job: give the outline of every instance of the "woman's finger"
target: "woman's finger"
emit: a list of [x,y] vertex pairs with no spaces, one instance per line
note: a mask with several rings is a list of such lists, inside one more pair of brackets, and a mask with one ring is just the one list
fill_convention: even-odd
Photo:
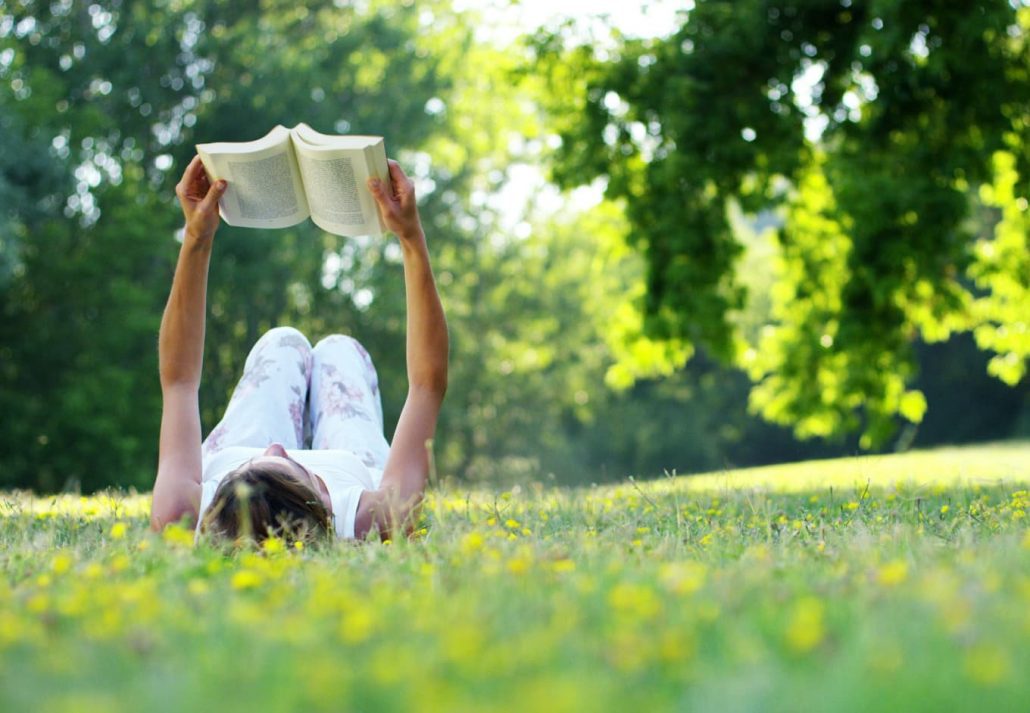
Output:
[[368,179],[367,185],[373,197],[379,205],[385,207],[396,200],[386,189],[384,182],[376,176]]
[[188,185],[194,181],[197,171],[203,168],[199,155],[195,155],[184,171],[182,181]]
[[198,207],[201,210],[212,210],[226,190],[227,184],[225,180],[219,180],[212,185],[207,191],[202,201]]
[[388,159],[388,164],[391,181],[395,188],[399,185],[403,185],[403,182],[409,180],[398,162],[392,159]]

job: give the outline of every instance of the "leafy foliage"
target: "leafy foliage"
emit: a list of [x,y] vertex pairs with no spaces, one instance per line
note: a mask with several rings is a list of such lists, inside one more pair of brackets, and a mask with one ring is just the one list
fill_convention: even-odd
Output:
[[[527,70],[524,46],[496,46],[478,38],[479,17],[443,2],[334,3],[101,0],[86,2],[7,2],[0,9],[0,340],[0,450],[5,454],[0,484],[44,490],[152,484],[159,412],[155,337],[173,271],[181,216],[171,188],[198,141],[255,139],[276,123],[308,122],[321,131],[385,134],[389,151],[414,175],[451,333],[451,381],[435,449],[441,475],[509,484],[537,479],[576,482],[823,456],[854,445],[798,444],[787,431],[745,413],[748,383],[743,374],[712,363],[701,334],[733,356],[749,354],[729,326],[745,322],[749,340],[767,333],[765,308],[719,271],[742,251],[729,242],[710,250],[703,265],[677,259],[682,279],[697,280],[699,332],[671,336],[679,315],[644,316],[655,295],[636,204],[630,194],[582,213],[541,182],[519,196],[519,176],[538,175],[553,129],[539,107],[572,97],[580,80],[601,81],[607,69],[586,50],[548,73]],[[203,424],[210,430],[222,413],[252,342],[268,327],[287,322],[316,339],[341,330],[361,338],[379,369],[389,435],[404,397],[404,298],[398,252],[389,240],[343,240],[305,224],[277,232],[220,228],[211,265],[207,351],[201,397]],[[779,420],[803,422],[814,434],[831,432],[820,419],[850,427],[855,416],[798,381],[824,349],[790,346],[791,333],[809,339],[827,334],[827,296],[843,295],[843,283],[814,267],[826,264],[849,274],[855,267],[838,252],[812,261],[804,232],[788,228],[793,247],[778,250],[783,279],[751,250],[743,256],[759,269],[740,281],[758,289],[779,282],[765,302],[786,329],[745,362],[787,393]],[[979,281],[969,312],[985,327],[976,334],[1004,351],[1006,374],[1021,358],[1010,319],[1019,312],[1020,216],[1020,152],[1010,136],[1002,154],[1012,165],[994,163],[990,203],[977,218]],[[792,216],[832,227],[834,246],[853,252],[841,205],[832,152],[817,165],[811,148],[792,133],[778,162],[797,152],[802,177],[785,203]],[[1007,435],[1019,419],[1016,397],[983,429],[985,411],[954,399],[939,406],[927,388],[930,407],[969,416],[968,433]],[[593,105],[554,118],[567,131],[581,124],[603,132],[606,115]],[[647,186],[643,150],[611,179],[638,192]],[[934,356],[929,375],[968,370],[969,359]],[[738,215],[725,235],[774,252],[768,234],[744,237]],[[567,154],[570,168],[620,154],[606,149]],[[741,167],[759,142],[736,142],[721,147]],[[839,378],[837,362],[819,362],[820,379]],[[767,196],[753,187],[747,210],[767,204]],[[782,183],[770,167],[768,192],[779,197]],[[722,202],[722,188],[706,186],[704,201]],[[819,273],[819,293],[800,284]],[[677,208],[670,197],[657,218]]]
[[[1005,340],[987,336],[994,327],[1007,334],[1025,334],[1025,315],[1005,309],[1013,294],[1004,284],[1026,285],[1026,273],[1018,260],[996,260],[973,270],[988,293],[974,318],[966,275],[974,261],[969,215],[971,187],[993,180],[992,152],[1011,151],[1002,195],[1024,207],[1030,181],[1029,123],[1030,7],[1009,3],[808,2],[801,0],[727,2],[699,1],[670,37],[651,41],[621,40],[607,57],[584,45],[569,49],[563,31],[538,34],[533,46],[553,85],[552,112],[562,137],[553,175],[567,187],[605,176],[610,197],[625,200],[632,244],[646,256],[647,276],[644,328],[649,335],[699,344],[728,361],[744,358],[758,384],[751,403],[768,419],[793,426],[800,436],[839,434],[862,426],[865,447],[882,444],[895,428],[895,414],[918,423],[926,406],[921,395],[904,387],[914,374],[912,339],[942,340],[987,318],[994,326],[981,329],[981,346],[1005,350],[991,371],[1017,382],[1027,358]],[[726,216],[734,200],[750,213],[786,203],[791,207],[779,236],[784,268],[774,292],[776,319],[755,355],[744,348],[734,330],[734,312],[744,307],[744,295],[734,271],[742,249]],[[821,124],[821,138],[805,138]],[[1004,226],[1002,243],[1015,241]]]

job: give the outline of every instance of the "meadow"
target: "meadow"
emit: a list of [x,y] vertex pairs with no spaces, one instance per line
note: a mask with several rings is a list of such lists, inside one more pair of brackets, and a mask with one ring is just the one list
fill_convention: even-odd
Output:
[[432,488],[415,538],[387,543],[339,543],[319,549],[271,539],[262,550],[229,556],[193,542],[192,533],[176,527],[156,536],[148,530],[148,494],[109,492],[90,497],[0,493],[0,711],[246,711],[515,710],[522,711],[667,710],[770,711],[1027,710],[1030,698],[1030,442],[819,462],[572,489],[529,484],[500,491],[446,483]]

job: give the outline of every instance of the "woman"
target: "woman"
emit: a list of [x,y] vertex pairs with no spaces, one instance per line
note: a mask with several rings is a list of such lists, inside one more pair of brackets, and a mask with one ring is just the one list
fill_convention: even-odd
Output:
[[[152,528],[158,530],[185,517],[201,531],[232,540],[251,539],[259,542],[271,535],[313,537],[334,531],[337,537],[363,539],[371,533],[385,539],[412,530],[431,466],[427,442],[432,439],[447,383],[448,334],[417,209],[413,184],[395,161],[389,161],[390,186],[372,178],[368,185],[387,227],[398,236],[402,249],[407,306],[406,358],[409,388],[391,446],[385,441],[376,374],[367,352],[351,337],[331,335],[312,348],[301,332],[288,328],[273,329],[256,343],[222,421],[202,444],[198,397],[205,328],[207,274],[214,235],[219,224],[218,202],[226,189],[225,180],[211,185],[198,156],[193,159],[176,188],[186,219],[184,237],[159,335],[159,363],[163,400],[157,478],[153,489]],[[310,431],[313,449],[304,449],[306,431]]]

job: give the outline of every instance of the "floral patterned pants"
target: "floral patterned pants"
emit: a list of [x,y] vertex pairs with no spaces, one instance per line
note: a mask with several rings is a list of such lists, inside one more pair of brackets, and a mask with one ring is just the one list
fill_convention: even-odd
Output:
[[202,451],[205,458],[229,446],[267,447],[275,442],[288,449],[340,449],[352,451],[370,468],[383,470],[389,449],[384,433],[383,414],[376,370],[368,353],[357,340],[345,335],[330,335],[321,340],[312,348],[307,338],[295,328],[277,327],[266,332],[257,342],[246,359],[244,371],[220,423],[213,429],[204,442]]

